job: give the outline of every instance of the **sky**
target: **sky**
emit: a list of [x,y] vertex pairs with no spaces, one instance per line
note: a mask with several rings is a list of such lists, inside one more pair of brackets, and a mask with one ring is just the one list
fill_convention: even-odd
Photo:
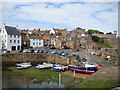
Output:
[[3,24],[4,23],[9,26],[14,26],[18,25],[20,29],[29,29],[31,30],[35,28],[39,28],[42,30],[56,28],[67,28],[67,30],[72,30],[78,27],[86,29],[86,31],[89,29],[99,30],[106,33],[107,32],[119,31],[118,30],[118,2],[112,2],[114,1],[108,2],[89,2],[85,0],[83,1],[71,1],[67,0],[67,2],[51,2],[48,0],[49,1],[44,0],[46,1],[38,2],[2,2],[2,6],[0,6],[1,10],[0,9],[0,14],[2,18],[2,23],[0,23],[1,28]]

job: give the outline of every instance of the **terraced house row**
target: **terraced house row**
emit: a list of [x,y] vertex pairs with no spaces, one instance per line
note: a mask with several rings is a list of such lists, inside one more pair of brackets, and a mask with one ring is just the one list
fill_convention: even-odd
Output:
[[93,41],[92,40],[91,36],[89,34],[85,33],[85,29],[79,28],[79,27],[71,31],[66,28],[64,29],[54,28],[51,30],[44,30],[36,29],[30,30],[26,29],[28,30],[23,29],[25,30],[21,30],[17,27],[19,26],[14,27],[12,26],[8,26],[4,24],[0,32],[1,41],[0,43],[1,45],[0,49],[15,50],[23,49],[28,48],[46,47],[50,47],[53,46],[60,49],[68,49],[79,50],[81,48],[94,48],[94,44],[95,45]]

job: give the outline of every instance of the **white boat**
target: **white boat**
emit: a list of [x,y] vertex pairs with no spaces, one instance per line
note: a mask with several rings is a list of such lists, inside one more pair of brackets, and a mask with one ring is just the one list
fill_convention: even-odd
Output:
[[28,68],[32,66],[31,63],[32,62],[27,62],[29,63],[24,63],[16,64],[18,70],[19,69]]
[[51,67],[53,67],[53,64],[49,63],[43,62],[43,65]]
[[64,71],[68,70],[68,66],[63,66],[55,64],[53,67],[54,70],[59,71]]
[[43,69],[44,67],[45,66],[41,64],[37,64],[36,68]]
[[37,64],[36,68],[43,69],[45,69],[53,67],[53,64],[44,62],[43,64]]

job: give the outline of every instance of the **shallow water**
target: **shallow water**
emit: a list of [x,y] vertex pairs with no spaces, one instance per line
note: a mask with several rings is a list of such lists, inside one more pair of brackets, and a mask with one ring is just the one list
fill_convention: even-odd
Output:
[[[2,74],[2,88],[64,88],[64,86],[62,83],[60,87],[58,84],[59,83],[53,83],[52,81],[50,82],[43,82],[39,80],[38,80],[35,78],[29,77],[18,72],[10,71],[3,71]],[[35,81],[39,83],[34,83]]]

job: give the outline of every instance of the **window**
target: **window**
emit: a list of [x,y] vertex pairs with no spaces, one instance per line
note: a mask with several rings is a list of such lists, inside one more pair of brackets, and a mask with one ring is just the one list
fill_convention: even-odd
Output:
[[14,34],[14,39],[16,37]]
[[12,37],[12,35],[9,36]]
[[18,37],[19,39],[19,36]]
[[16,43],[16,40],[14,40],[14,43]]
[[41,45],[41,43],[38,44]]
[[12,43],[12,40],[10,40],[10,43]]
[[19,44],[19,39],[18,42]]
[[35,45],[35,43],[32,44]]

